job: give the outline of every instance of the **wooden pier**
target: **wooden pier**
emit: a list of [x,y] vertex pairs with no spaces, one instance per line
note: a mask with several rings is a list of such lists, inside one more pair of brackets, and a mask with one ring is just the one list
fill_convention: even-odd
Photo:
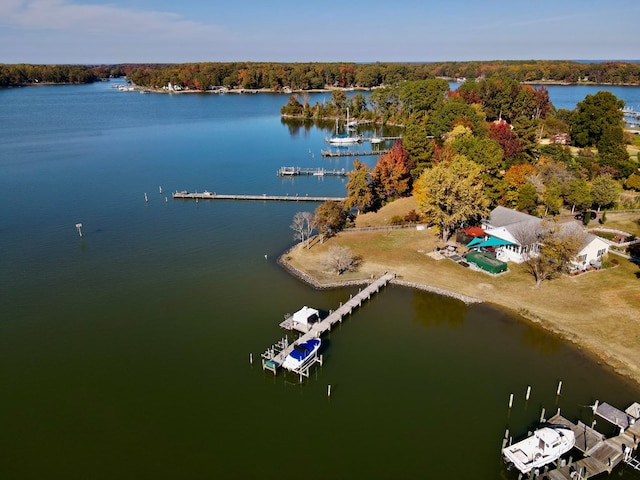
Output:
[[568,461],[560,460],[554,465],[548,465],[538,471],[534,471],[529,475],[529,479],[544,478],[551,480],[576,480],[589,478],[605,472],[610,474],[615,467],[624,462],[635,469],[640,470],[640,462],[631,455],[637,448],[640,437],[640,404],[635,403],[623,412],[605,403],[598,405],[598,401],[593,407],[594,413],[620,428],[620,433],[616,437],[607,438],[593,428],[581,422],[575,424],[558,414],[549,419],[548,423],[564,425],[571,429],[575,436],[575,447],[584,457],[574,462],[571,456]]
[[302,196],[298,195],[266,195],[268,194],[256,195],[228,194],[218,194],[206,191],[200,193],[196,192],[192,193],[185,191],[172,193],[173,199],[196,200],[236,200],[259,201],[304,201],[313,202],[340,201],[344,200],[344,197],[335,197],[313,196],[306,195]]
[[349,157],[358,156],[366,156],[381,155],[386,153],[390,150],[386,149],[368,150],[343,150],[337,149],[335,150],[321,150],[321,155],[324,157],[338,157],[351,156]]
[[309,168],[293,167],[281,167],[278,171],[278,176],[339,176],[343,177],[348,175],[349,171],[342,169]]
[[[330,331],[336,323],[341,323],[344,318],[352,313],[354,309],[359,307],[374,294],[395,278],[395,274],[387,273],[376,280],[363,289],[361,289],[357,295],[351,297],[346,303],[342,304],[334,311],[330,311],[330,314],[322,320],[308,326],[300,324],[294,323],[291,317],[284,320],[280,325],[283,328],[290,331],[295,330],[303,334],[296,342],[304,342],[313,338],[318,338]],[[290,345],[286,337],[262,354],[262,365],[264,370],[268,370],[275,374],[286,358],[293,349],[293,341]],[[305,365],[303,370],[294,372],[299,374],[301,378],[309,375],[309,368],[316,362],[315,361]],[[320,364],[323,361],[321,356],[316,359]]]

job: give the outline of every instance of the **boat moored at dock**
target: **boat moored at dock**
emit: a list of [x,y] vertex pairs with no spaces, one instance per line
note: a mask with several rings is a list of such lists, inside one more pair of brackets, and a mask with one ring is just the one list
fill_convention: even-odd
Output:
[[565,425],[549,425],[536,430],[531,436],[519,442],[504,448],[503,452],[505,463],[515,466],[521,473],[526,474],[535,468],[539,468],[556,461],[564,454],[571,450],[575,444],[575,436],[573,431]]
[[308,340],[294,343],[293,348],[287,356],[282,364],[282,367],[290,371],[298,371],[305,368],[304,367],[308,364],[312,363],[316,357],[322,341],[318,338],[313,338]]

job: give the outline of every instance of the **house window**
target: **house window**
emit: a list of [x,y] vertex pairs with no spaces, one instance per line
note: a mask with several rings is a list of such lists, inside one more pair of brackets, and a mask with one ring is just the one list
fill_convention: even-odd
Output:
[[597,255],[598,258],[603,256],[606,252],[606,249],[600,249],[602,250],[598,250]]
[[578,261],[583,262],[585,262],[587,257],[587,256],[585,253],[584,255],[581,255],[578,257]]

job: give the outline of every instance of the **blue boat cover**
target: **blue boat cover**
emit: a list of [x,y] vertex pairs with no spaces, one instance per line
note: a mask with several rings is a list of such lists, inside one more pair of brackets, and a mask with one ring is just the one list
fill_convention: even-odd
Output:
[[311,339],[306,342],[301,343],[295,345],[293,351],[288,355],[296,360],[301,361],[308,357],[313,350],[321,341],[317,339]]

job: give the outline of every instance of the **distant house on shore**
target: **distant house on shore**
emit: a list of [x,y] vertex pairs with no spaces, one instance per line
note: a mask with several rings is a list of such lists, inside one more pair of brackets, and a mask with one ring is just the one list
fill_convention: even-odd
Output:
[[[486,235],[482,240],[475,239],[467,245],[472,248],[492,248],[495,252],[497,259],[506,262],[522,263],[527,257],[537,255],[539,248],[538,238],[544,228],[542,219],[498,205],[482,223],[482,228]],[[560,224],[561,234],[572,235],[583,235],[583,240],[581,248],[572,264],[573,269],[585,269],[591,266],[599,267],[602,258],[608,251],[609,245],[602,239],[584,231],[580,223],[572,220]]]

